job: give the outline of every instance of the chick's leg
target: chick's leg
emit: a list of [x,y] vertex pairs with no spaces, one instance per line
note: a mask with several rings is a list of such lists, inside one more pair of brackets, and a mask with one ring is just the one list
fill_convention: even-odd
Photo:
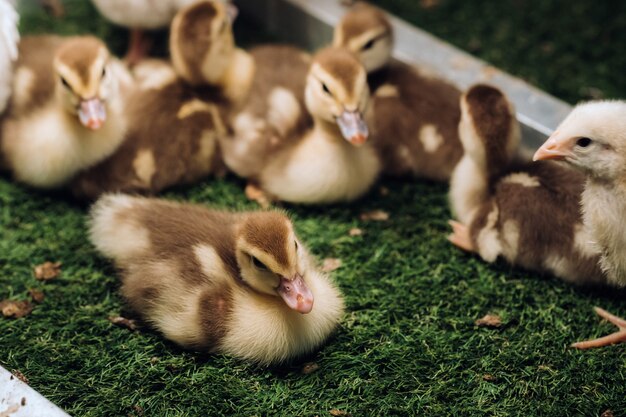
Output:
[[452,228],[453,232],[448,236],[448,240],[453,244],[463,250],[470,252],[476,252],[470,236],[469,228],[465,225],[459,222],[452,220],[448,222]]
[[130,35],[130,41],[129,48],[124,59],[129,66],[133,66],[146,57],[152,45],[152,41],[150,37],[145,34],[143,30],[139,29],[132,29]]
[[598,315],[617,326],[619,330],[609,335],[595,339],[572,344],[572,347],[580,349],[585,349],[597,347],[601,347],[621,342],[626,342],[626,320],[620,318],[611,314],[605,310],[598,307],[593,308]]

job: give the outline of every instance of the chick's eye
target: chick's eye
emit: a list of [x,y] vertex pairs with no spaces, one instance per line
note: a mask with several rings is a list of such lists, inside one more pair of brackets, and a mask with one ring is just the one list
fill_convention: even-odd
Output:
[[103,68],[101,76],[101,78],[104,78],[106,74],[106,68]]
[[69,89],[71,88],[69,84],[65,78],[61,76],[60,79],[60,80],[64,87],[68,88]]
[[576,145],[580,147],[585,148],[589,146],[592,142],[592,141],[590,138],[586,137],[581,137],[576,141]]
[[374,45],[375,41],[375,39],[372,39],[370,40],[361,47],[363,48],[361,48],[363,51],[371,49]]
[[267,266],[263,263],[257,258],[253,256],[252,257],[252,261],[255,267],[261,270],[268,270]]
[[322,83],[322,88],[325,93],[331,96],[332,96],[332,95],[329,89],[325,83]]
[[296,241],[294,241],[295,246],[295,250],[297,251],[299,247],[298,242]]

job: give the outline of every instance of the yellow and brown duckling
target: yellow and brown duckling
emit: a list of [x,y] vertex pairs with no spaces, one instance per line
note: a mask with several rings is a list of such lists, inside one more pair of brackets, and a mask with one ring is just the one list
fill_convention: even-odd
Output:
[[364,3],[357,3],[345,15],[335,29],[333,44],[350,50],[359,56],[369,74],[368,80],[372,92],[370,126],[372,140],[383,163],[383,174],[396,177],[409,176],[440,181],[447,181],[463,153],[457,130],[460,117],[459,100],[461,93],[456,87],[423,71],[392,59],[393,39],[393,28],[387,16],[379,9]]
[[12,88],[14,92],[1,123],[0,140],[4,167],[9,170],[17,181],[39,188],[55,188],[65,185],[78,172],[109,156],[122,142],[127,126],[120,82],[128,82],[129,76],[118,62],[111,57],[105,45],[99,40],[91,36],[64,38],[53,36],[34,36],[21,39]]
[[132,308],[165,337],[185,348],[226,354],[266,365],[280,363],[314,351],[326,340],[338,324],[344,308],[341,294],[329,278],[316,268],[307,250],[295,234],[292,223],[286,215],[277,211],[237,213],[213,210],[199,206],[114,194],[102,196],[92,209],[90,234],[92,241],[99,251],[111,259],[120,270],[122,284],[121,293]]
[[469,89],[461,100],[462,116],[459,129],[465,153],[453,174],[450,187],[450,201],[452,210],[458,220],[451,222],[453,233],[450,237],[452,243],[465,250],[478,253],[484,261],[493,262],[500,256],[510,263],[527,269],[551,274],[569,282],[584,284],[606,283],[606,278],[598,263],[600,254],[589,245],[591,236],[583,224],[579,206],[585,180],[580,173],[550,161],[538,163],[512,164],[521,133],[513,108],[501,91],[488,85],[476,85]]
[[243,99],[253,70],[246,53],[234,47],[231,24],[225,5],[219,1],[201,1],[181,10],[173,21],[170,42],[172,64],[163,61],[149,60],[136,65],[134,72],[138,87],[128,102],[129,130],[123,143],[115,153],[96,166],[82,173],[72,185],[74,195],[83,199],[93,199],[105,192],[135,192],[153,194],[175,185],[188,184],[224,170],[219,150],[218,137],[226,134],[227,128],[223,120],[229,111]]
[[[626,236],[623,220],[626,215],[626,102],[614,100],[583,103],[575,107],[546,142],[535,152],[534,161],[560,160],[574,169],[575,175],[584,175],[585,179],[580,205],[584,224],[584,228],[579,232],[584,239],[585,247],[588,252],[599,258],[599,265],[609,284],[618,287],[626,287]],[[626,341],[626,321],[597,307],[595,312],[620,328],[617,332],[599,339],[573,344],[578,348],[596,347]],[[570,203],[578,210],[579,204]]]
[[255,182],[270,198],[293,203],[318,204],[351,201],[366,193],[378,177],[380,164],[373,148],[367,141],[368,131],[362,114],[367,110],[369,95],[365,71],[356,57],[347,50],[339,48],[327,48],[317,53],[313,58],[305,83],[304,92],[306,108],[314,123],[310,128],[292,130],[278,140],[276,145],[266,146],[263,138],[257,141],[263,146],[251,153],[247,142],[241,138],[229,138],[222,142],[225,163],[234,172]]

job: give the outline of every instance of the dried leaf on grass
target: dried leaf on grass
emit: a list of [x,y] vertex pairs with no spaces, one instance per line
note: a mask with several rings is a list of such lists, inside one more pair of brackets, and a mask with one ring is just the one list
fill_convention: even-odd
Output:
[[28,290],[30,296],[33,301],[34,302],[39,304],[40,303],[45,299],[45,296],[43,292],[37,289],[32,288]]
[[316,372],[319,368],[319,366],[318,364],[313,362],[309,362],[304,365],[301,372],[306,375]]
[[614,414],[612,410],[611,409],[607,409],[599,416],[602,417],[614,417]]
[[489,374],[484,374],[482,377],[482,379],[489,382],[493,382],[496,381],[497,378],[493,375]]
[[4,300],[0,302],[0,310],[4,317],[21,318],[31,313],[34,307],[29,301],[25,300]]
[[374,210],[369,212],[365,212],[360,215],[360,219],[364,221],[385,221],[389,219],[389,213],[386,212],[382,210]]
[[45,281],[53,279],[57,277],[61,272],[61,262],[49,262],[49,261],[36,266],[34,269],[35,278],[39,280],[43,280]]
[[341,259],[335,258],[327,258],[323,260],[322,270],[325,272],[331,272],[341,267],[342,263]]
[[111,316],[107,318],[110,322],[120,327],[126,328],[132,331],[136,330],[137,326],[135,320],[134,320],[119,316]]
[[29,380],[28,379],[23,373],[18,370],[14,369],[12,369],[11,372],[15,377],[26,384],[29,384]]
[[335,417],[348,417],[352,415],[346,411],[337,409],[332,409],[329,411],[330,415],[331,415]]
[[440,0],[420,0],[419,3],[422,8],[426,9],[430,9],[438,6],[440,2]]
[[483,317],[475,321],[475,325],[481,327],[489,327],[496,328],[501,326],[502,322],[501,317],[497,315],[488,314]]
[[357,236],[361,236],[364,233],[362,229],[358,228],[353,228],[349,230],[349,235],[353,237]]

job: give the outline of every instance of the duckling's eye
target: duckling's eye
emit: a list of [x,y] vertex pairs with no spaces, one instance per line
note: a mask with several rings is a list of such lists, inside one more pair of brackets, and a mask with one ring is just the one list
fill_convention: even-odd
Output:
[[253,256],[252,257],[252,261],[255,267],[260,270],[268,270],[268,267],[257,258]]
[[576,145],[582,148],[585,148],[589,146],[592,142],[592,141],[590,138],[586,137],[581,137],[576,141]]
[[104,78],[106,74],[106,68],[103,68],[101,76],[101,78]]
[[297,251],[299,247],[298,242],[296,241],[294,241],[295,246],[295,250]]
[[374,46],[376,39],[372,39],[367,42],[367,43],[362,46],[361,50],[365,51],[370,49]]
[[326,84],[322,82],[322,88],[324,92],[330,96],[332,96],[332,94]]
[[60,80],[65,88],[71,89],[70,85],[69,84],[65,78],[61,76],[60,75]]

